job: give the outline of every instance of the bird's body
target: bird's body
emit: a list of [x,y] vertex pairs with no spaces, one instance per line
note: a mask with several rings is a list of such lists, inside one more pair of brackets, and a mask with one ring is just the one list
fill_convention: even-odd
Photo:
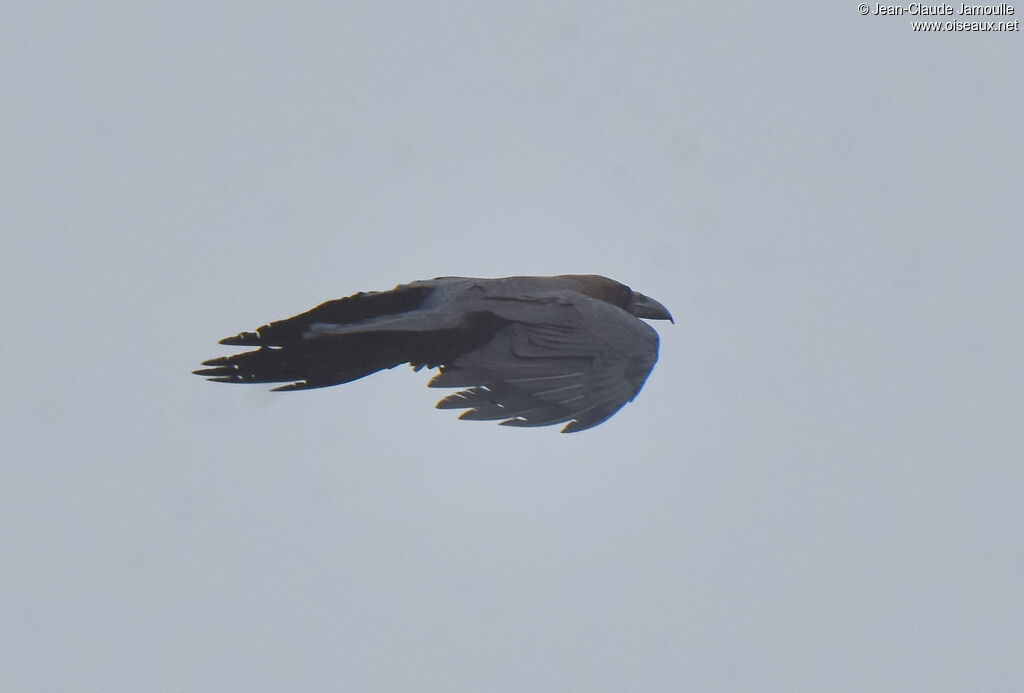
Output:
[[441,371],[428,386],[466,388],[439,401],[438,408],[467,408],[460,418],[491,420],[514,426],[539,426],[568,422],[562,432],[583,430],[601,423],[638,394],[658,357],[658,334],[639,318],[672,319],[665,307],[617,282],[597,275],[561,275],[549,277],[514,277],[495,279],[444,277],[400,285],[389,291],[362,293],[327,302],[297,316],[222,340],[225,345],[259,347],[250,351],[206,361],[196,373],[222,383],[288,383],[277,390],[298,390],[341,384],[407,362],[417,369],[439,367]]

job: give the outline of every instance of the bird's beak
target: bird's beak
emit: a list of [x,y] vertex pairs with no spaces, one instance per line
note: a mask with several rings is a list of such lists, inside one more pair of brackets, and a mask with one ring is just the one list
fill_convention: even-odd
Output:
[[669,312],[661,303],[638,292],[633,291],[632,313],[638,317],[648,319],[658,319],[662,320],[666,319],[674,324],[674,320]]

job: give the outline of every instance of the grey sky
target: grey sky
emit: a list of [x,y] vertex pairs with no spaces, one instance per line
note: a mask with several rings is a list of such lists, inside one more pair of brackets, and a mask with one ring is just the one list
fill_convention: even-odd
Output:
[[[448,5],[352,3],[210,7],[208,3],[11,7],[0,24],[0,274],[6,371],[0,476],[0,676],[13,691],[712,691],[1021,690],[1024,686],[1024,426],[1024,243],[1021,236],[1021,33],[914,33],[910,17],[860,16],[855,3],[731,4],[694,9],[674,3],[453,3]],[[226,352],[215,340],[343,295],[444,274],[489,275],[601,272],[665,303],[677,324],[659,324],[661,359],[640,396],[607,423],[577,436],[467,422],[435,409],[427,374],[398,369],[341,387],[299,394],[214,385],[188,374],[201,360]]]

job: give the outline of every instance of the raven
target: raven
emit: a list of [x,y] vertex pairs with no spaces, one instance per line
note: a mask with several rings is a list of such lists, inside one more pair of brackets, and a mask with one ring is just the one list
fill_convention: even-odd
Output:
[[666,307],[618,282],[597,274],[494,278],[443,277],[400,285],[389,291],[363,292],[322,304],[302,314],[220,340],[220,344],[259,348],[205,361],[195,373],[220,383],[289,383],[274,390],[287,391],[338,385],[408,362],[415,368],[440,368],[428,386],[465,388],[438,401],[440,409],[466,409],[459,418],[471,420],[497,420],[509,426],[541,426],[566,423],[561,432],[581,431],[604,422],[638,394],[658,358],[658,333],[639,318],[673,320]]

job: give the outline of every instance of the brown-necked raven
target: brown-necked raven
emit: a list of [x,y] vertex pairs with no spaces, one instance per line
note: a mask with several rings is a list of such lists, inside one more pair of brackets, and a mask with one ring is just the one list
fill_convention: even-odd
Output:
[[673,320],[666,307],[618,282],[599,275],[564,275],[542,277],[525,276],[494,279],[444,277],[400,285],[389,291],[359,293],[322,304],[302,314],[221,340],[224,345],[259,347],[254,350],[202,362],[207,367],[193,372],[219,383],[290,383],[275,390],[301,390],[345,383],[408,362],[415,368],[441,368],[428,386],[466,388],[439,401],[438,409],[467,409],[459,418],[475,420],[498,420],[505,426],[541,426],[568,422],[561,432],[580,431],[602,423],[638,394],[658,358],[658,333],[639,318]]

